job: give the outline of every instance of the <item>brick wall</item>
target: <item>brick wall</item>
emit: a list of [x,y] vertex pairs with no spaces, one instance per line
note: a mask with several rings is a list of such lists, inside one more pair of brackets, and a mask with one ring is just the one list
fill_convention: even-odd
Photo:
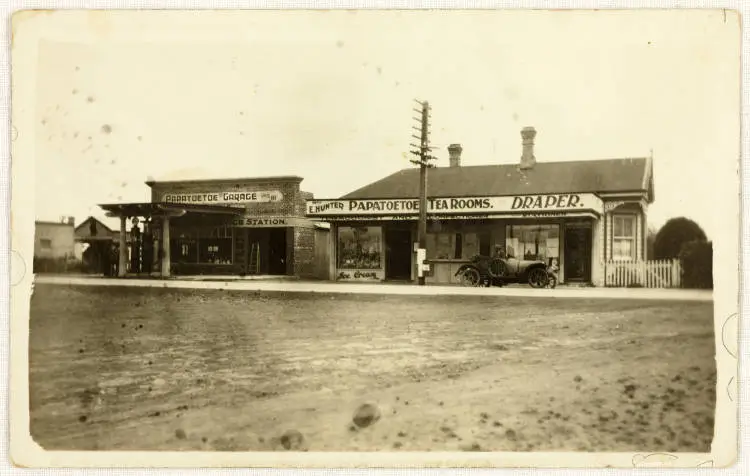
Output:
[[294,253],[293,258],[294,274],[299,277],[308,278],[315,277],[315,258],[314,254],[315,248],[315,230],[312,228],[301,228],[295,227],[293,230]]
[[298,216],[306,216],[306,200],[314,199],[314,194],[310,192],[299,191],[299,198],[296,204],[297,205],[296,212]]
[[[301,178],[291,177],[280,178],[208,181],[195,181],[160,183],[152,183],[151,202],[163,201],[163,195],[167,193],[194,193],[253,192],[276,191],[281,192],[283,199],[277,202],[253,203],[245,204],[246,214],[252,216],[297,217],[305,217],[306,199],[312,199],[314,194],[300,190]],[[303,277],[312,277],[315,273],[314,248],[314,230],[310,228],[296,228],[289,227],[286,231],[286,273]],[[245,230],[237,227],[234,237],[234,272],[241,273],[247,269],[248,242]],[[261,256],[260,263],[261,273],[268,272],[265,257]],[[200,217],[200,223],[207,223],[213,220],[209,217]],[[221,217],[216,219],[226,221],[226,217]]]

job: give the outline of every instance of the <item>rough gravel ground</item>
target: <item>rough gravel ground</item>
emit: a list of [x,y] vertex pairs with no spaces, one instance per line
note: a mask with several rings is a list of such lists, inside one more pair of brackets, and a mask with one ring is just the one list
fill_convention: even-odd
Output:
[[86,287],[38,284],[32,301],[30,343],[30,396],[32,437],[47,450],[204,450],[531,451],[709,451],[712,438],[716,380],[712,303],[606,300],[297,294],[114,287]]

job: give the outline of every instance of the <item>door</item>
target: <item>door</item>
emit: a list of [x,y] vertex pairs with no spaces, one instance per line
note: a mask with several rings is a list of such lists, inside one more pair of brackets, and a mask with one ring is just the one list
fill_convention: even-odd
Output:
[[411,269],[412,247],[411,234],[410,230],[390,230],[386,229],[385,237],[386,251],[386,278],[394,280],[411,280]]
[[270,275],[283,275],[287,274],[287,238],[286,228],[269,228],[269,235],[268,258],[268,270]]
[[588,282],[591,278],[591,228],[577,227],[565,229],[564,242],[564,277],[566,281],[581,281]]

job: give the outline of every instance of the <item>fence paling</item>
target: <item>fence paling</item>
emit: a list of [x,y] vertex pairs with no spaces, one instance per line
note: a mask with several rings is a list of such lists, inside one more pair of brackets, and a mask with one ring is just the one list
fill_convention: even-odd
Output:
[[610,261],[605,263],[605,285],[619,287],[636,285],[651,288],[660,288],[679,287],[681,279],[681,266],[679,260],[661,260],[657,261],[649,261],[627,262]]

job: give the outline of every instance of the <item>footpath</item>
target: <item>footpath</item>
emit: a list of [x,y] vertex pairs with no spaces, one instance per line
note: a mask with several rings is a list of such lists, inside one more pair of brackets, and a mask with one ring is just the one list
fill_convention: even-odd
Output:
[[337,294],[430,295],[476,296],[547,298],[612,299],[696,301],[707,302],[713,301],[713,293],[709,290],[666,289],[582,287],[569,287],[561,286],[555,289],[536,289],[522,286],[496,287],[469,287],[453,286],[380,283],[350,283],[269,279],[224,280],[174,279],[165,280],[151,279],[122,279],[82,276],[36,275],[35,283],[40,284],[76,285],[85,286],[120,286],[189,289],[220,289],[224,290]]

